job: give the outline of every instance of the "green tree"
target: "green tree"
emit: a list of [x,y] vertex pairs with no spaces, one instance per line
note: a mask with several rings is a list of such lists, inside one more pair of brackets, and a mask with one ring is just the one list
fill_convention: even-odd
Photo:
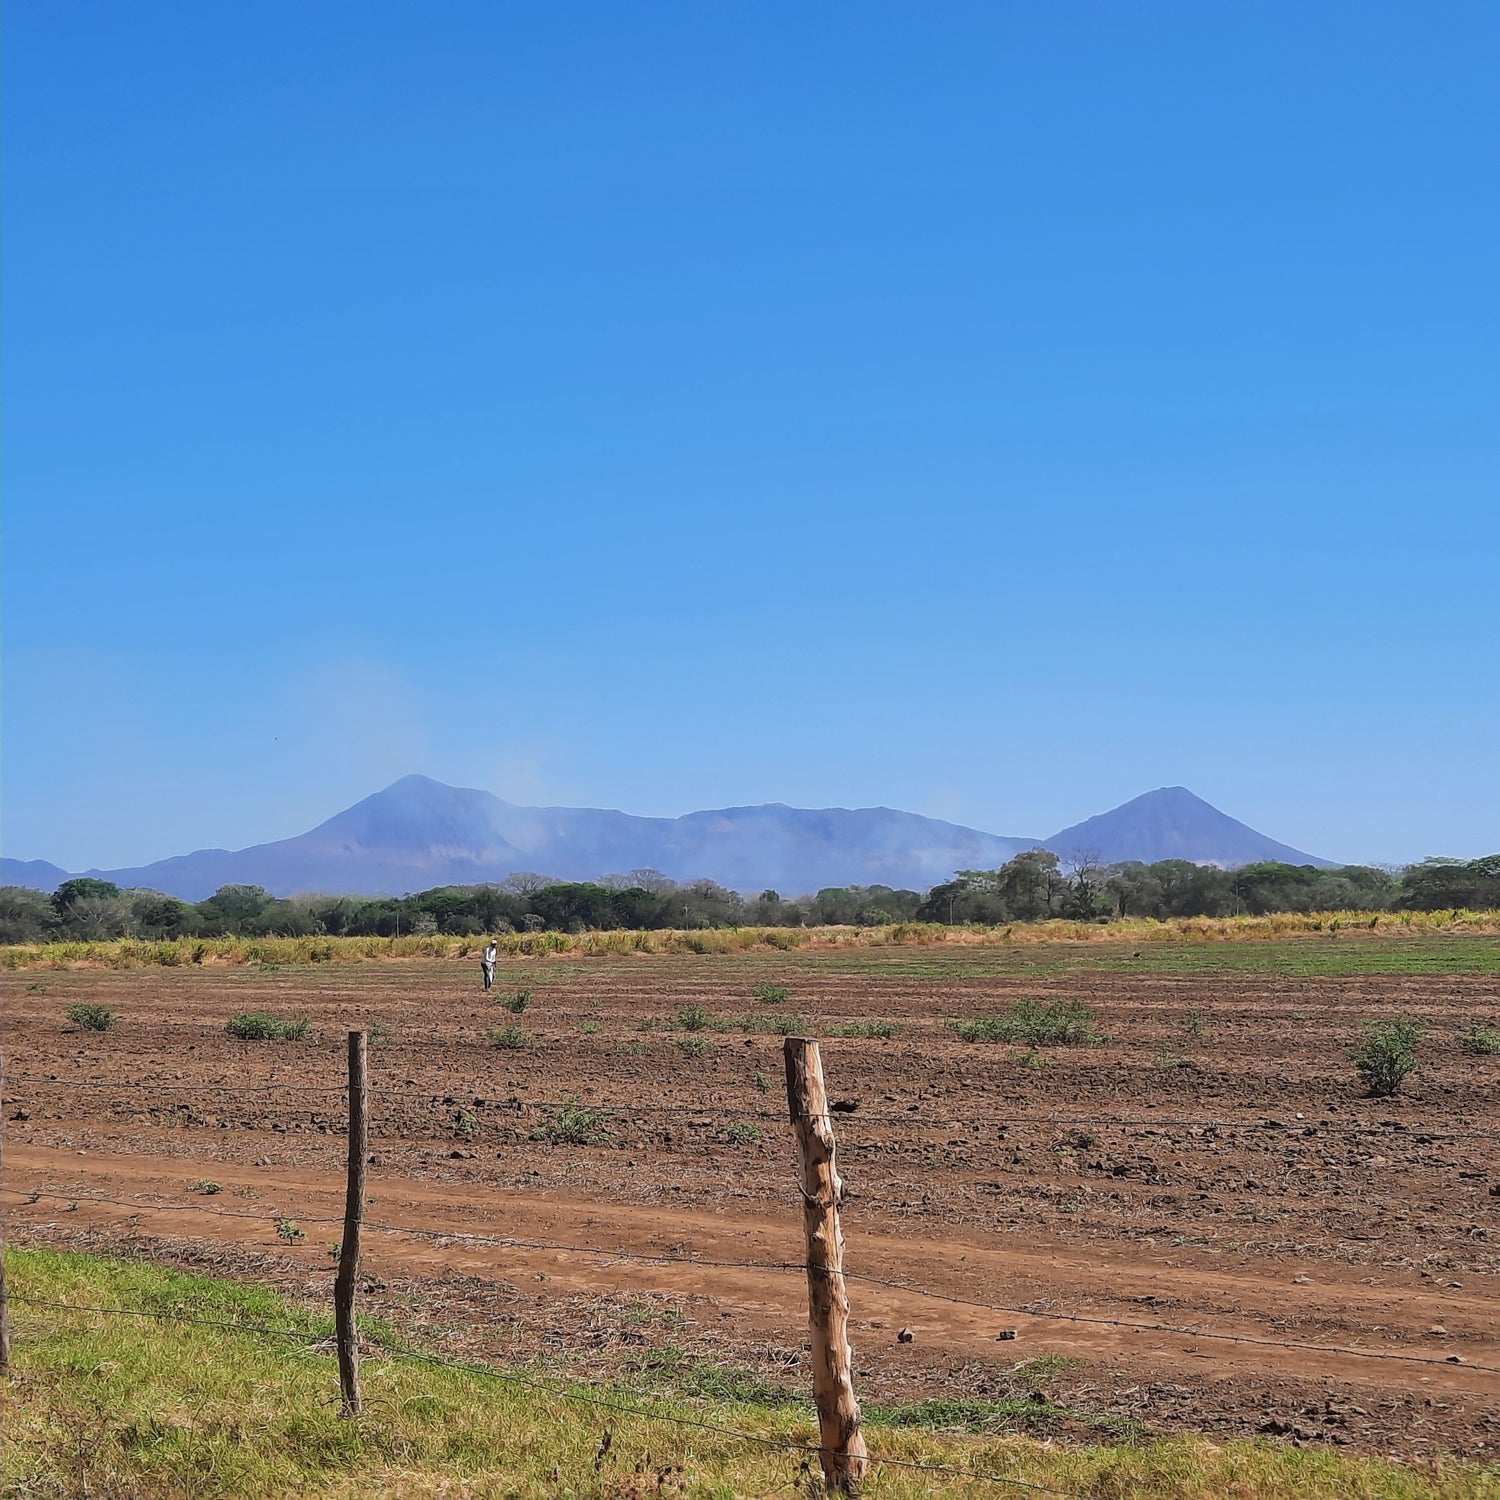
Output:
[[69,918],[80,901],[91,899],[111,899],[121,896],[120,888],[114,882],[88,877],[75,877],[61,883],[53,894],[51,900],[57,915],[65,921]]
[[197,912],[190,904],[171,896],[148,889],[136,889],[127,893],[131,909],[134,929],[139,936],[160,939],[172,939],[193,934],[200,924]]
[[28,943],[41,941],[50,935],[58,920],[53,902],[45,893],[21,886],[0,887],[0,943]]
[[263,935],[266,929],[264,920],[275,900],[263,887],[231,883],[218,889],[214,895],[197,904],[197,912],[202,921],[204,933],[208,935]]
[[998,892],[1005,905],[1018,920],[1036,920],[1057,915],[1066,883],[1061,871],[1059,857],[1050,850],[1037,848],[1020,853],[1005,864],[999,872]]

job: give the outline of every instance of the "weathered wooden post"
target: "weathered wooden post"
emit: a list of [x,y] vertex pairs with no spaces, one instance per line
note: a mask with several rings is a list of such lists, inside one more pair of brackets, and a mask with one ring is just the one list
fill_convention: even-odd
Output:
[[346,1208],[335,1290],[336,1335],[344,1416],[358,1416],[361,1411],[358,1340],[355,1317],[355,1302],[368,1153],[367,1035],[362,1031],[351,1031],[348,1036],[349,1106]]
[[843,1238],[838,1214],[842,1185],[835,1165],[835,1143],[817,1041],[789,1037],[784,1045],[788,1106],[799,1149],[807,1266],[813,1387],[820,1425],[820,1461],[828,1491],[858,1496],[867,1468],[867,1451],[860,1427],[860,1409],[853,1390],[851,1353],[848,1341],[849,1304],[842,1266]]

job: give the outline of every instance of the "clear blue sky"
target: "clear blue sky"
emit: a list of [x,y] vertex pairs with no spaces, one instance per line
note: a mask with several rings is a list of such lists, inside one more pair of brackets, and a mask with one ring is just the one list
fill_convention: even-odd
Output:
[[120,3],[16,1],[4,25],[4,852],[83,868],[292,834],[409,770],[512,797],[667,813],[741,802],[900,806],[1036,837],[1158,785],[1181,783],[1272,835],[1331,858],[1385,860],[1500,850],[1500,192],[1500,8],[1492,4],[896,4]]

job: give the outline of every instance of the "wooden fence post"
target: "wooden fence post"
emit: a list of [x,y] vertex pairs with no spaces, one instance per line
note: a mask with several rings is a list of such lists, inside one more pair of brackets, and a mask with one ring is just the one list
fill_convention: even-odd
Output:
[[351,1031],[348,1036],[349,1103],[347,1184],[345,1218],[335,1286],[336,1336],[344,1416],[357,1416],[361,1412],[358,1339],[355,1318],[355,1301],[368,1153],[367,1035],[362,1031]]
[[[4,1208],[0,1205],[0,1376],[8,1376],[10,1368],[10,1331],[8,1301],[3,1253],[4,1247]],[[3,1105],[4,1054],[0,1049],[0,1105]],[[0,1167],[3,1167],[3,1108],[0,1108]]]
[[859,1495],[867,1467],[867,1450],[860,1428],[860,1409],[853,1390],[851,1353],[847,1333],[849,1305],[842,1265],[843,1238],[838,1214],[842,1185],[835,1166],[835,1143],[817,1041],[788,1037],[784,1045],[788,1108],[799,1148],[808,1280],[813,1386],[820,1427],[820,1460],[828,1492]]

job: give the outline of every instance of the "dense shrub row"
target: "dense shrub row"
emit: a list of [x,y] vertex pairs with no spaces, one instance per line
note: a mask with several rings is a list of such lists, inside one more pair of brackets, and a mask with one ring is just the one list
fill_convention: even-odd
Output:
[[1432,858],[1397,872],[1362,865],[1325,869],[1268,862],[1228,870],[1177,860],[1104,866],[1082,857],[1067,863],[1039,848],[1019,855],[996,871],[966,871],[925,894],[882,886],[831,888],[790,900],[771,890],[749,898],[706,880],[683,885],[648,870],[601,882],[562,882],[521,874],[499,885],[442,887],[399,898],[308,895],[278,899],[256,886],[228,885],[205,900],[191,904],[150,890],[122,890],[109,882],[84,877],[67,881],[51,895],[20,887],[0,887],[0,944],[131,939],[165,942],[232,937],[467,937],[490,933],[685,932],[753,927],[784,931],[830,926],[882,927],[905,922],[992,925],[1063,918],[1083,922],[1122,917],[1169,919],[1354,910],[1372,912],[1500,909],[1500,855],[1467,862]]

